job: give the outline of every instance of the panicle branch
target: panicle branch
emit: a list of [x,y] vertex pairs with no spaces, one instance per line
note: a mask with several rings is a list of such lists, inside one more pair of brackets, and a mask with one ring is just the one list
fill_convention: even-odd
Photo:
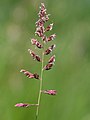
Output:
[[28,49],[28,50],[30,54],[33,58],[33,59],[39,61],[37,62],[41,62],[41,60],[40,56],[36,55],[35,52],[30,49]]
[[56,46],[55,44],[53,45],[52,45],[47,49],[45,50],[44,54],[47,55],[51,53]]
[[18,103],[14,105],[16,106],[14,107],[27,107],[34,106],[38,106],[38,104],[34,104],[24,103]]
[[43,90],[40,92],[50,95],[56,95],[57,93],[57,91],[55,90]]
[[32,38],[31,41],[32,45],[36,45],[37,47],[41,49],[42,48],[44,47],[39,43],[41,42],[37,41],[37,39]]
[[53,67],[55,60],[55,55],[53,55],[49,60],[47,64],[47,65],[44,66],[43,70],[49,70]]
[[39,75],[36,73],[33,74],[26,70],[23,69],[22,68],[20,72],[23,72],[28,78],[32,78],[39,79],[40,81]]

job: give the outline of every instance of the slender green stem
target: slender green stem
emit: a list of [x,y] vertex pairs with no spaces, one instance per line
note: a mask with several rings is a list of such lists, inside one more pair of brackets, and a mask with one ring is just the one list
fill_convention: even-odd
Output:
[[41,70],[41,74],[40,85],[38,98],[38,103],[36,104],[38,104],[36,112],[36,120],[37,120],[39,111],[39,108],[41,96],[42,84],[43,73],[43,69],[44,57],[44,48],[42,51],[42,61]]

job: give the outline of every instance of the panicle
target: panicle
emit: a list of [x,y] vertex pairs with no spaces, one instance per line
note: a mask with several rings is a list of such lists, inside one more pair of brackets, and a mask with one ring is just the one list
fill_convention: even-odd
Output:
[[44,37],[44,32],[47,31],[51,30],[53,25],[54,24],[50,24],[46,29],[45,31],[44,24],[44,23],[48,21],[49,19],[49,15],[51,15],[46,13],[46,9],[44,3],[41,3],[41,5],[39,13],[38,12],[39,19],[36,23],[36,29],[35,34],[42,38]]
[[44,3],[41,3],[41,5],[40,10],[38,15],[39,17],[43,22],[44,23],[49,20],[49,16],[48,18],[49,14],[46,13],[46,9]]
[[[33,45],[40,49],[43,48],[43,51],[42,58],[33,51],[30,49],[28,49],[29,52],[33,59],[39,61],[37,62],[42,62],[42,65],[41,73],[43,72],[42,70],[49,70],[53,67],[55,60],[55,55],[51,56],[46,65],[43,68],[44,59],[44,55],[48,55],[49,54],[53,51],[56,46],[57,45],[53,44],[45,50],[44,47],[44,43],[47,43],[48,45],[48,42],[54,40],[54,39],[56,36],[56,34],[53,34],[47,37],[45,33],[52,30],[53,26],[53,23],[50,24],[46,27],[44,27],[44,25],[49,19],[50,14],[47,14],[47,11],[45,7],[44,3],[41,3],[40,12],[39,10],[38,16],[39,18],[35,24],[36,24],[36,28],[35,35],[36,35],[41,38],[42,42],[39,42],[37,39],[33,38],[31,40],[32,45]],[[57,93],[57,91],[55,90],[40,90],[42,89],[42,85],[40,82],[40,87],[38,101],[39,101],[38,104],[21,103],[19,103],[15,104],[15,107],[22,107],[26,108],[31,106],[39,106],[40,104],[40,100],[39,100],[41,96],[40,97],[40,93],[42,93],[50,95],[56,95]],[[27,77],[31,79],[32,78],[40,80],[42,80],[42,73],[41,75],[41,79],[37,73],[32,73],[24,69],[20,69],[22,70],[19,72],[21,72]],[[37,108],[37,113],[38,111],[38,107]]]
[[46,13],[46,9],[44,3],[41,3],[41,5],[40,10],[38,14],[40,18],[45,17]]

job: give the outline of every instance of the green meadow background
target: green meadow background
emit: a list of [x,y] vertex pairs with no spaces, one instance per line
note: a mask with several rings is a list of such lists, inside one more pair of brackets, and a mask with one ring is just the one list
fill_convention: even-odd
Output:
[[[29,108],[17,108],[13,106],[19,102],[23,102],[36,103],[37,101],[39,86],[39,81],[34,79],[29,79],[21,73],[19,71],[23,68],[33,73],[36,72],[40,74],[40,70],[41,64],[31,58],[28,52],[28,47],[34,50],[34,46],[31,46],[30,39],[34,37],[35,27],[35,23],[38,19],[37,14],[39,10],[40,3],[43,2],[45,3],[47,9],[47,13],[51,14],[50,18],[49,23],[54,23],[53,31],[49,32],[49,34],[56,33],[57,37],[54,41],[49,44],[55,43],[57,47],[52,53],[56,55],[56,59],[54,67],[49,71],[44,71],[43,82],[43,89],[56,89],[59,93],[55,96],[51,96],[43,94],[41,100],[41,104],[39,113],[38,120],[90,120],[90,0],[1,0],[0,3],[0,120],[35,120],[36,107],[33,106]],[[38,50],[40,54],[40,50],[36,49],[36,53]],[[37,36],[35,37],[40,39]],[[49,55],[48,59],[51,56]]]

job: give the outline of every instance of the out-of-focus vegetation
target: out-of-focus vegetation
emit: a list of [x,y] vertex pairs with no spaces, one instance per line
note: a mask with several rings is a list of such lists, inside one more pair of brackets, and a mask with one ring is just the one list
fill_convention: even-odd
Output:
[[32,59],[28,53],[27,49],[31,47],[30,38],[34,37],[35,27],[35,23],[38,18],[37,14],[39,10],[40,2],[44,2],[47,8],[47,12],[51,14],[50,19],[51,23],[54,22],[54,28],[52,32],[55,32],[57,35],[55,42],[57,46],[56,50],[54,52],[56,55],[56,61],[55,65],[51,71],[45,71],[44,76],[43,89],[56,89],[58,92],[57,96],[42,95],[42,97],[39,115],[39,120],[90,120],[90,0],[48,0],[44,1],[38,0],[1,0],[0,3],[0,120],[35,120],[35,113],[36,107],[26,108],[15,108],[14,105],[19,102],[25,102],[36,103],[39,86],[39,80],[30,80],[20,73],[19,72],[22,67],[32,72],[36,72],[40,73],[40,64],[32,60]]

